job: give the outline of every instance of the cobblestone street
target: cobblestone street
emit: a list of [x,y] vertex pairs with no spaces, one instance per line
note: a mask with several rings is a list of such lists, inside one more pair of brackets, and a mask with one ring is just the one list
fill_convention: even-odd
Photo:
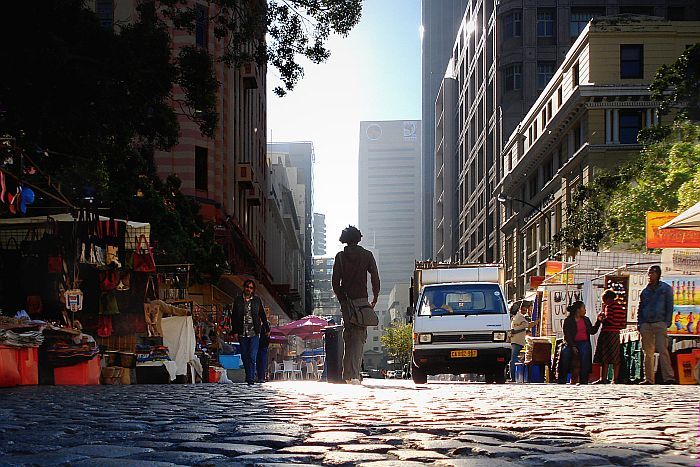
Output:
[[256,386],[207,384],[203,385],[60,387],[27,387],[0,391],[0,465],[106,465],[133,466],[196,465],[265,465],[275,463],[327,465],[409,466],[431,464],[448,466],[565,465],[696,465],[698,454],[698,394],[695,386],[622,386],[488,385],[476,383],[432,383],[422,387],[401,380],[365,380],[363,387],[311,382],[274,382]]

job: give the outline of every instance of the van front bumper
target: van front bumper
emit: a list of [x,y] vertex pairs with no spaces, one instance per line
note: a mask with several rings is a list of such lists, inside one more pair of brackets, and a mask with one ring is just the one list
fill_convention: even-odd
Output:
[[468,350],[464,348],[443,348],[433,349],[427,348],[413,349],[413,365],[423,373],[430,375],[443,374],[481,373],[491,371],[498,368],[501,368],[509,362],[511,355],[510,345],[506,346],[499,344],[493,347],[483,348],[470,348],[477,351],[477,357],[461,357],[455,358],[451,357],[451,352],[457,350]]

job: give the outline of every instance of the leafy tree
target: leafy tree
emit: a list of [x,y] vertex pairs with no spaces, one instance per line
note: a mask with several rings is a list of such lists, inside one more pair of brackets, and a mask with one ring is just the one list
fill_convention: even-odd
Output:
[[387,350],[388,354],[393,358],[403,364],[409,363],[411,356],[413,339],[412,328],[410,324],[395,324],[387,328],[385,334],[380,338],[383,345]]
[[657,72],[654,81],[650,87],[652,99],[661,101],[660,109],[661,113],[667,113],[672,109],[679,110],[676,118],[680,120],[687,119],[700,122],[700,42],[690,47],[671,65],[662,65]]

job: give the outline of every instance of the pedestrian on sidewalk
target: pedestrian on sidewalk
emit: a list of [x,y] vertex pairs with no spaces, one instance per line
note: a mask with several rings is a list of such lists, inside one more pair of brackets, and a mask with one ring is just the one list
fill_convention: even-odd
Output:
[[526,302],[523,302],[519,308],[520,309],[513,314],[511,321],[511,357],[509,366],[510,368],[510,380],[515,383],[515,365],[519,362],[518,355],[524,347],[526,343],[526,334],[527,330],[535,326],[536,322],[530,322],[528,314],[529,308]]
[[609,365],[613,365],[613,378],[612,382],[617,382],[621,365],[620,346],[620,331],[626,327],[627,320],[626,311],[623,307],[617,300],[617,293],[609,288],[603,294],[602,299],[603,305],[601,314],[602,318],[602,326],[600,334],[598,337],[594,362],[600,364],[602,368],[601,373],[601,379],[593,383],[596,384],[608,384],[607,378]]
[[243,283],[243,292],[235,298],[232,309],[232,323],[231,323],[233,338],[239,341],[241,354],[246,376],[246,381],[248,385],[253,385],[257,379],[256,366],[259,344],[259,338],[262,330],[263,322],[267,322],[263,304],[261,300],[255,293],[256,285],[254,281],[249,279]]
[[661,369],[664,384],[672,384],[676,383],[674,372],[672,368],[668,346],[667,328],[672,324],[674,301],[672,288],[667,283],[660,281],[661,269],[657,264],[648,268],[648,286],[641,292],[638,313],[638,330],[641,336],[642,347],[644,354],[644,368],[645,378],[640,384],[655,384],[654,363],[654,353],[659,353],[659,365]]
[[[576,301],[567,307],[568,314],[563,323],[563,329],[565,345],[562,348],[559,361],[558,376],[558,384],[564,384],[570,369],[572,368],[572,359],[577,359],[579,363],[579,384],[588,384],[589,375],[591,370],[591,358],[592,348],[590,340],[590,336],[598,332],[601,322],[602,316],[599,315],[594,326],[586,315],[586,309],[585,304],[581,301]],[[572,373],[572,383],[575,381]]]
[[270,339],[270,333],[271,331],[270,324],[263,309],[261,317],[265,316],[261,324],[261,332],[259,338],[259,344],[256,361],[257,381],[259,384],[267,381],[268,358]]
[[[359,384],[361,380],[361,369],[363,353],[363,348],[367,335],[367,327],[351,324],[349,320],[350,300],[355,308],[369,307],[374,308],[377,302],[380,289],[380,280],[375,259],[371,252],[358,245],[362,237],[360,230],[353,226],[349,226],[342,231],[339,241],[348,245],[335,256],[332,278],[332,284],[333,290],[341,305],[341,310],[343,317],[343,336],[344,346],[343,369],[343,379],[346,383]],[[370,275],[373,297],[372,303],[368,302],[367,279],[368,274]]]

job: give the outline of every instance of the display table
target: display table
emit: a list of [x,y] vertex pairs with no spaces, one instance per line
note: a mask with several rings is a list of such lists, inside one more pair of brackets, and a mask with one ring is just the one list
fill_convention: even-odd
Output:
[[136,380],[137,384],[166,384],[176,379],[177,365],[174,361],[151,361],[149,362],[141,362],[136,365]]

